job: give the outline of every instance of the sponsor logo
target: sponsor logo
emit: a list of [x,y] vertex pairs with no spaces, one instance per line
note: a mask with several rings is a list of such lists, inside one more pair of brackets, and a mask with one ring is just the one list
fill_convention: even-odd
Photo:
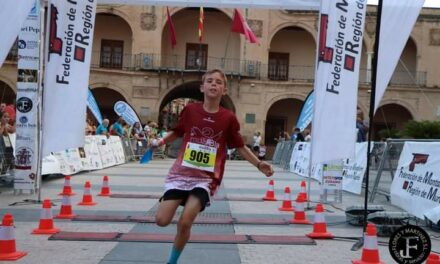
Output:
[[426,164],[427,160],[428,160],[429,154],[413,153],[413,158],[409,166],[409,171],[414,171],[416,164]]
[[31,169],[31,165],[33,156],[33,152],[32,149],[25,147],[21,147],[17,149],[16,154],[16,160],[15,165],[17,169]]
[[18,44],[18,48],[21,49],[25,49],[26,47],[26,41],[22,40],[19,40]]
[[407,225],[402,227],[397,230],[390,236],[389,245],[389,251],[391,255],[396,262],[400,264],[420,264],[426,260],[431,250],[431,243],[429,235],[421,227],[411,225]]
[[34,173],[30,173],[29,175],[29,179],[34,180],[36,179],[36,174]]
[[122,103],[117,103],[115,106],[116,111],[119,113],[124,113],[127,109],[127,108],[125,104],[121,102]]
[[19,118],[19,122],[22,124],[26,124],[28,122],[28,118],[25,116],[23,116]]
[[16,105],[17,110],[22,113],[26,113],[32,110],[33,104],[31,99],[26,97],[22,97],[17,100]]

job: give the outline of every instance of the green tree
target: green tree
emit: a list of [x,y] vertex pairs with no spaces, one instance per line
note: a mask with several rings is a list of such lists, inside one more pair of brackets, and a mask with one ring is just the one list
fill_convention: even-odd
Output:
[[406,123],[403,132],[402,130],[402,134],[405,138],[406,137],[417,139],[439,139],[440,137],[440,121],[417,121],[411,120]]

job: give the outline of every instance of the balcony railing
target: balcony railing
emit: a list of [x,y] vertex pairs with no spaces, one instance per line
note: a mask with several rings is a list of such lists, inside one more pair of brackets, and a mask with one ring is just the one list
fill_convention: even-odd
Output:
[[212,69],[216,68],[221,69],[227,74],[232,74],[257,78],[260,71],[260,62],[257,61],[226,58],[208,57],[206,58],[207,64],[206,66],[200,64],[197,68],[197,62],[203,61],[203,58],[196,59],[195,64],[193,61],[189,62],[186,61],[187,58],[183,55],[171,55],[149,54],[137,54],[135,57],[136,64],[138,69],[149,70],[158,70],[156,69],[164,70],[187,71],[203,71],[207,69]]
[[[104,68],[137,71],[138,70],[159,70],[182,71],[203,71],[215,68],[222,69],[225,73],[264,80],[283,81],[304,82],[313,83],[315,76],[315,67],[304,65],[292,65],[281,67],[277,65],[261,64],[261,62],[252,60],[244,60],[225,58],[207,57],[207,66],[194,67],[194,63],[188,66],[185,55],[172,55],[150,54],[143,53],[139,54],[124,54],[122,57],[118,55],[115,59],[109,60],[106,56],[104,65],[102,55],[98,52],[94,52],[92,59],[92,68]],[[426,72],[414,71],[410,72],[406,71],[395,71],[389,85],[426,86]],[[360,69],[359,82],[367,85],[371,83],[371,71],[366,69]]]

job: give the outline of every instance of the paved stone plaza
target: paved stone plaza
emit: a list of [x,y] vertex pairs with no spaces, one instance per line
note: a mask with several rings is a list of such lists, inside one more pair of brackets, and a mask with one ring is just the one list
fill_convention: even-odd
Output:
[[[80,264],[96,264],[165,263],[172,243],[120,242],[66,241],[57,241],[49,240],[47,235],[29,235],[38,225],[41,205],[30,204],[8,205],[15,202],[37,198],[29,195],[14,196],[11,188],[2,187],[0,195],[0,211],[2,216],[6,212],[12,212],[15,219],[17,247],[19,251],[25,251],[29,254],[15,263],[34,263],[56,264],[70,263]],[[71,181],[72,187],[76,195],[72,197],[73,210],[76,215],[153,216],[159,203],[156,199],[126,198],[113,198],[96,196],[100,190],[103,176],[108,175],[112,193],[161,195],[165,176],[173,160],[154,160],[147,164],[130,163],[98,171],[86,172],[73,176]],[[351,259],[360,259],[361,251],[350,251],[355,240],[316,240],[317,245],[286,245],[220,244],[190,243],[183,252],[179,264],[223,264],[246,263],[250,264],[325,263],[351,263]],[[218,196],[254,198],[263,198],[269,181],[248,163],[241,161],[228,161],[223,184]],[[221,217],[246,218],[291,219],[294,214],[287,212],[278,212],[281,202],[241,201],[231,201],[217,200],[204,212],[203,216],[217,218]],[[154,224],[126,222],[119,222],[55,220],[55,225],[63,231],[88,232],[105,232],[174,234],[177,225],[173,224],[165,228],[158,227]],[[193,234],[235,234],[258,235],[304,235],[312,231],[312,226],[295,225],[215,224],[195,224],[193,228]],[[345,207],[363,204],[363,197],[344,193],[343,204],[326,205],[328,229],[337,237],[360,237],[362,231],[360,227],[355,227],[345,223]],[[302,178],[276,167],[274,178],[277,198],[282,199],[284,187],[289,186],[294,197],[299,191]],[[62,198],[56,195],[63,189],[64,177],[49,177],[42,184],[42,198],[51,198],[56,205],[53,209],[53,215],[58,214]],[[86,180],[91,180],[93,197],[98,204],[90,207],[82,207],[75,205],[82,199],[83,187]],[[385,244],[379,246],[381,258],[384,263],[394,263]],[[382,196],[377,196],[375,203],[384,205],[387,210],[399,212]],[[312,182],[311,191],[311,201],[317,201],[319,197],[318,185]],[[431,234],[434,251],[440,251],[440,242],[434,237],[439,235],[429,230]],[[308,218],[313,221],[313,211],[307,211]],[[379,238],[379,241],[388,242],[388,238]]]

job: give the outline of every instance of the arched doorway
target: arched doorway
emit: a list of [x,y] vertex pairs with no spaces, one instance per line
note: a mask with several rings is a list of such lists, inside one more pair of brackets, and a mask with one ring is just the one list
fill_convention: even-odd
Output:
[[413,119],[413,117],[409,110],[402,106],[397,104],[387,104],[378,108],[374,116],[373,123],[373,139],[376,141],[380,140],[390,134],[393,135],[394,133],[403,129],[406,122]]
[[2,81],[0,81],[0,101],[1,103],[12,104],[16,99],[16,94],[12,88],[9,85]]
[[[203,93],[200,92],[201,81],[193,81],[192,82],[188,82],[175,87],[163,98],[159,108],[160,109],[159,120],[159,124],[164,125],[168,127],[172,127],[177,120],[178,116],[180,112],[187,103],[194,101],[203,101]],[[235,107],[231,99],[228,95],[224,95],[221,101],[221,106],[234,112],[235,112]]]
[[300,100],[291,98],[279,100],[272,104],[268,111],[266,119],[265,132],[265,144],[269,146],[274,146],[278,142],[274,139],[278,137],[279,133],[285,131],[290,135],[295,127],[302,106],[304,102]]
[[92,89],[92,93],[94,96],[96,100],[100,110],[103,117],[109,119],[111,124],[112,123],[116,120],[118,116],[117,115],[114,111],[114,104],[118,101],[123,101],[127,102],[123,95],[116,91],[108,88],[102,87],[98,88]]

